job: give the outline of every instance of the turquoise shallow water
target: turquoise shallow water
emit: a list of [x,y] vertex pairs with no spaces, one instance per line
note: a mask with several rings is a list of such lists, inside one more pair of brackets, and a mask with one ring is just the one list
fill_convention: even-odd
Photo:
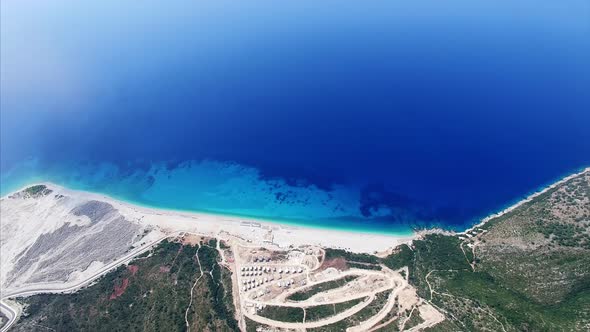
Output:
[[[374,219],[372,223],[363,223],[358,204],[360,194],[352,188],[336,187],[331,190],[325,190],[312,186],[291,185],[280,179],[262,179],[257,170],[232,163],[223,163],[215,161],[189,162],[182,163],[171,168],[166,163],[154,164],[145,169],[137,169],[132,172],[126,172],[113,164],[105,163],[98,165],[89,164],[85,166],[79,164],[67,165],[48,169],[40,167],[37,160],[29,160],[3,175],[2,196],[30,184],[48,181],[73,189],[101,193],[123,201],[148,207],[193,212],[201,212],[256,219],[293,225],[303,225],[313,227],[404,235],[411,234],[414,223],[393,225],[389,223],[377,224],[378,218]],[[278,200],[276,195],[284,193],[284,197]]]
[[[297,226],[302,225],[312,227],[397,235],[410,235],[417,228],[438,227],[462,230],[474,224],[487,215],[483,215],[461,226],[450,227],[444,220],[419,219],[421,210],[411,211],[406,205],[398,214],[398,221],[393,224],[390,219],[392,214],[397,212],[388,209],[372,211],[372,218],[367,218],[361,214],[361,189],[348,186],[333,187],[329,190],[321,189],[314,185],[290,184],[280,179],[264,179],[258,170],[234,163],[225,163],[210,160],[198,162],[193,161],[177,164],[157,163],[128,171],[110,163],[81,165],[77,163],[51,168],[43,168],[37,160],[30,160],[2,175],[2,196],[30,184],[49,181],[73,189],[101,193],[126,202],[146,207],[188,212],[201,212],[273,222]],[[499,211],[516,203],[527,196],[561,179],[561,177],[519,197],[514,197],[496,210],[488,214]]]

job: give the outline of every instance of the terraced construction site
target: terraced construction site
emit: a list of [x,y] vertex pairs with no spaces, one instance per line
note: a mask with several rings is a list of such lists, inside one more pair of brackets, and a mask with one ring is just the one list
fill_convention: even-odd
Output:
[[[286,248],[273,241],[274,229],[267,230],[242,223],[234,225],[242,232],[228,231],[219,226],[215,232],[185,231],[150,223],[148,219],[134,208],[88,194],[76,195],[56,186],[36,185],[2,199],[2,312],[10,316],[0,321],[2,331],[12,328],[16,330],[106,330],[123,326],[158,331],[163,325],[169,330],[289,330],[366,331],[391,326],[402,330],[420,324],[432,325],[443,319],[442,315],[428,316],[434,309],[419,299],[414,288],[408,285],[409,271],[403,265],[390,270],[378,256],[313,245],[291,245]],[[256,241],[256,231],[269,235]],[[204,226],[191,219],[189,224]],[[254,233],[250,238],[243,233]]]
[[429,304],[419,299],[414,288],[408,284],[408,271],[406,267],[396,270],[392,270],[375,260],[375,256],[351,253],[343,251],[310,246],[286,251],[276,251],[260,247],[253,247],[236,242],[232,247],[234,254],[234,275],[233,280],[237,290],[236,303],[242,322],[248,331],[300,330],[315,331],[379,331],[420,330],[426,327],[433,326],[444,320],[444,316]]

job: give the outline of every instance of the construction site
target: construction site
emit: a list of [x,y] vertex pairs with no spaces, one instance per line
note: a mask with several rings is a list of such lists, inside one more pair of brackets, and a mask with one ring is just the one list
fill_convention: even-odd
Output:
[[418,331],[444,320],[444,316],[431,305],[418,297],[414,288],[409,284],[407,267],[394,271],[381,264],[350,261],[332,252],[327,256],[327,249],[317,246],[304,246],[287,250],[248,241],[231,236],[225,240],[224,261],[232,272],[234,298],[238,319],[243,330],[252,331]]

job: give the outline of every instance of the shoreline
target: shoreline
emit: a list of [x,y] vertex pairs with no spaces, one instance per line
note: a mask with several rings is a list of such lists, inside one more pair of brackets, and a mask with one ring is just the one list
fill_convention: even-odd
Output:
[[483,218],[480,222],[461,232],[456,232],[457,235],[465,234],[472,231],[477,228],[481,227],[491,220],[498,218],[506,214],[511,212],[541,195],[572,179],[576,177],[590,172],[590,167],[586,167],[579,171],[566,176],[546,186],[541,189],[531,193],[527,196],[519,201],[505,208],[498,212],[489,215]]
[[38,182],[25,186],[2,197],[4,199],[33,185],[46,185],[55,195],[60,194],[78,201],[96,200],[108,203],[117,209],[128,220],[153,226],[165,235],[174,232],[191,232],[213,237],[227,235],[241,238],[253,244],[264,246],[274,246],[284,249],[308,245],[315,245],[337,249],[343,249],[355,252],[376,253],[385,251],[404,243],[408,243],[417,238],[418,234],[414,232],[410,234],[373,233],[324,227],[313,227],[305,225],[294,225],[275,221],[263,220],[255,218],[187,211],[182,211],[144,206],[117,199],[104,194],[71,189],[49,182]]
[[[416,229],[410,226],[400,227],[389,229],[381,227],[364,227],[355,225],[351,222],[345,220],[331,219],[318,219],[320,222],[314,222],[303,219],[262,217],[232,213],[220,212],[204,210],[196,210],[171,208],[130,200],[124,197],[114,196],[110,194],[62,185],[51,181],[42,180],[38,178],[33,178],[32,180],[20,185],[1,196],[0,198],[4,198],[35,185],[44,185],[62,188],[72,191],[100,196],[107,199],[147,209],[159,210],[181,214],[189,214],[216,216],[220,218],[241,219],[262,223],[266,223],[279,225],[285,228],[290,227],[297,228],[301,227],[327,231],[337,231],[357,234],[388,235],[394,237],[408,237],[418,233]],[[321,221],[329,222],[328,226],[322,224]]]
[[[33,185],[40,184],[45,185],[54,190],[72,195],[76,197],[99,200],[139,213],[163,217],[172,219],[178,217],[183,219],[208,223],[215,223],[220,232],[224,231],[220,226],[231,224],[229,228],[233,228],[237,225],[242,228],[276,231],[289,234],[296,232],[308,233],[311,237],[308,243],[300,239],[296,242],[300,245],[315,243],[313,233],[319,233],[331,237],[328,235],[347,238],[356,237],[368,240],[380,239],[381,248],[372,251],[381,251],[389,249],[403,243],[408,243],[426,234],[439,233],[462,235],[481,227],[491,220],[502,216],[513,211],[528,202],[577,176],[590,172],[590,166],[579,171],[568,175],[532,193],[515,203],[499,211],[488,215],[472,226],[460,232],[437,227],[420,230],[413,230],[408,233],[398,233],[367,229],[323,226],[317,224],[293,221],[294,222],[211,212],[183,210],[155,207],[110,196],[106,194],[69,188],[50,182],[37,182],[28,184],[3,196],[3,199]],[[365,252],[370,245],[347,247],[342,240],[333,240],[320,245],[356,251],[363,247],[360,251]],[[383,239],[390,239],[392,244],[383,248]]]

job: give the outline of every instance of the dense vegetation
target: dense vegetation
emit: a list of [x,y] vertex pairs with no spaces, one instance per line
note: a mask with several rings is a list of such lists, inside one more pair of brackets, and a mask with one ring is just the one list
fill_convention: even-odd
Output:
[[[188,319],[191,330],[200,331],[204,330],[237,331],[238,327],[234,314],[231,291],[231,283],[229,271],[217,264],[218,252],[213,246],[203,244],[200,247],[165,241],[155,248],[151,255],[138,258],[127,266],[123,266],[99,279],[97,283],[73,294],[55,295],[39,295],[22,300],[26,305],[26,314],[14,328],[18,331],[46,331],[50,329],[62,331],[186,331],[185,313],[188,307]],[[195,295],[190,306],[190,291],[200,274],[198,260],[205,273],[195,287]]]
[[374,264],[378,263],[378,258],[373,255],[361,253],[354,253],[344,250],[340,249],[336,249],[326,248],[325,251],[325,259],[328,260],[335,258],[342,257],[349,261],[353,262],[370,263]]
[[353,253],[345,250],[326,248],[325,251],[325,256],[323,264],[323,267],[328,267],[333,266],[339,269],[352,268],[370,270],[381,270],[380,262],[379,258],[373,255],[362,253]]
[[[431,235],[420,241],[416,241],[415,258],[411,265],[410,281],[417,287],[420,296],[431,301],[434,305],[445,310],[452,324],[445,324],[440,327],[450,326],[450,330],[479,330],[486,329],[499,330],[560,331],[579,330],[583,322],[590,322],[590,284],[587,279],[557,303],[551,304],[544,304],[530,297],[523,289],[494,277],[493,274],[504,273],[515,279],[520,277],[506,270],[502,271],[495,270],[491,271],[484,267],[472,271],[459,246],[459,238],[439,235]],[[559,259],[563,261],[561,265],[553,264],[564,268],[566,261],[574,258],[561,255]],[[434,291],[432,299],[426,277],[430,272],[429,281]],[[584,269],[588,270],[590,265],[585,265]]]
[[304,318],[304,309],[297,307],[292,307],[270,306],[268,305],[258,312],[258,315],[274,320],[278,321],[289,322],[297,322],[302,323]]
[[382,261],[387,267],[393,270],[397,270],[406,266],[410,266],[414,259],[414,252],[408,245],[402,244],[397,248],[395,253],[386,257]]
[[[511,212],[493,220],[471,233],[472,237],[447,236],[433,234],[413,243],[413,252],[402,248],[382,262],[393,269],[408,264],[410,272],[410,282],[417,287],[419,295],[444,311],[448,320],[430,329],[430,331],[485,330],[528,331],[568,331],[587,330],[590,325],[590,254],[588,243],[590,228],[590,193],[588,186],[590,175],[586,174],[573,179],[541,195]],[[475,246],[473,252],[468,245]]]
[[380,270],[382,269],[380,265],[367,263],[347,262],[347,266],[351,268],[361,269],[368,270]]

